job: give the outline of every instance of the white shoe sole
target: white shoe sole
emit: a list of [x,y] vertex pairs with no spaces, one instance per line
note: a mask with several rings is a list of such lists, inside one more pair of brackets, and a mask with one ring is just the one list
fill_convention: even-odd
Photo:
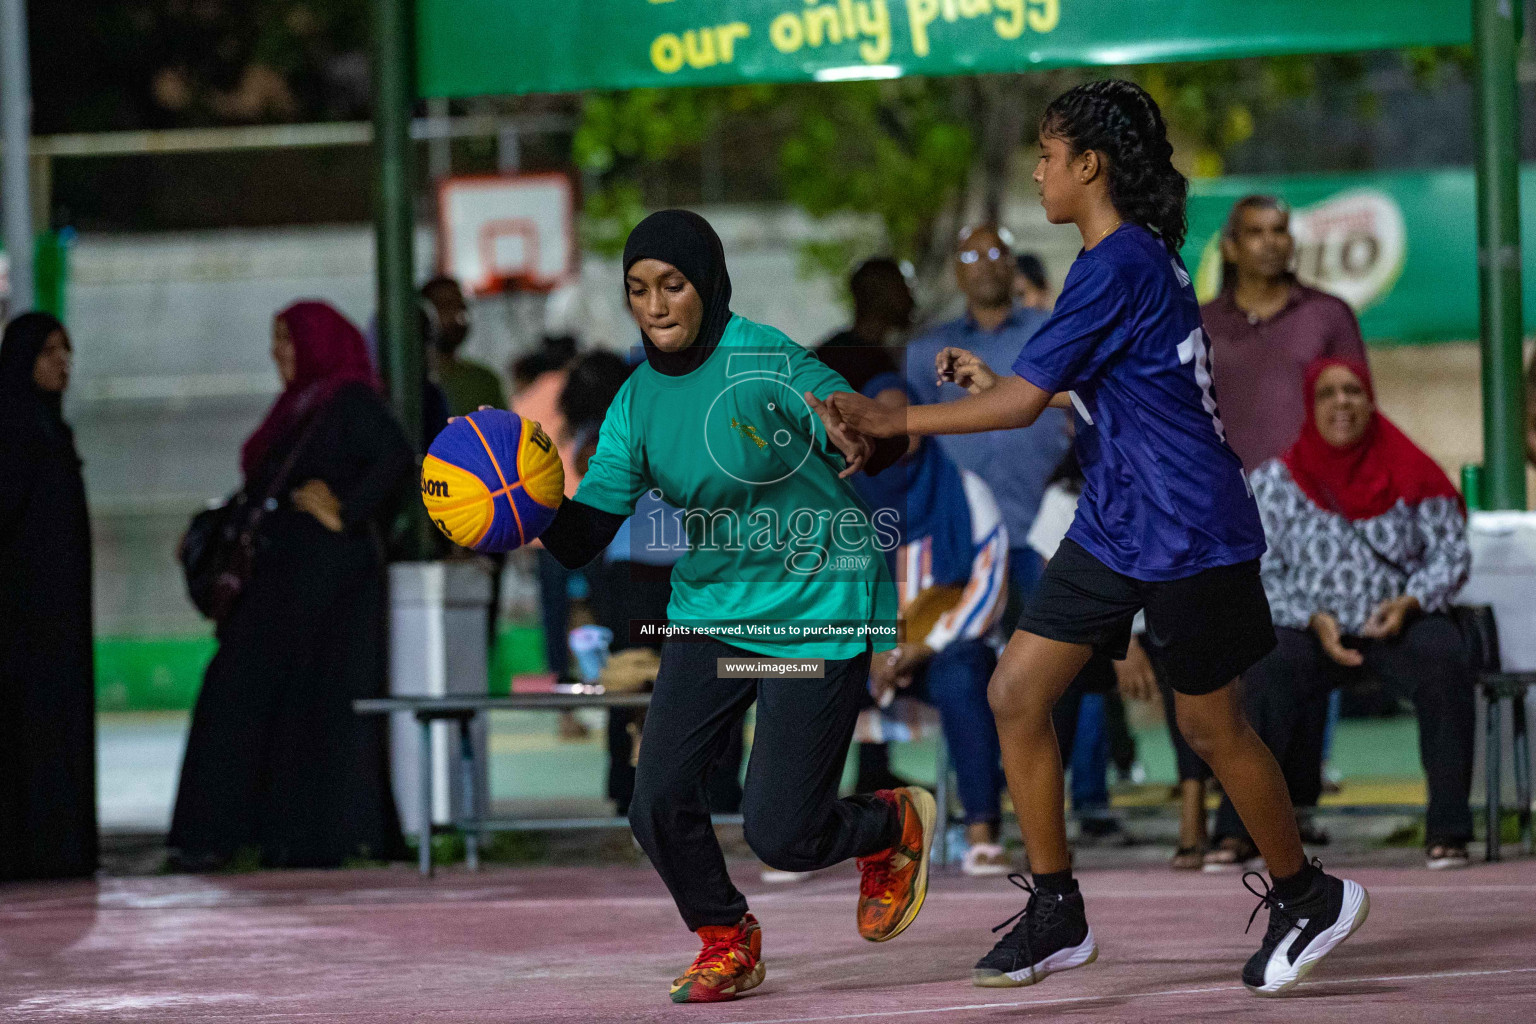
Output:
[[1000,877],[1007,874],[1013,869],[1003,847],[996,843],[979,843],[969,846],[961,860],[961,873],[968,877]]
[[972,974],[973,985],[977,987],[1024,987],[1038,983],[1051,974],[1091,964],[1097,959],[1098,951],[1094,936],[1090,927],[1084,940],[1078,946],[1057,951],[1035,965],[1013,972],[1004,972],[988,969],[973,969]]
[[1290,965],[1276,977],[1260,987],[1246,986],[1255,996],[1272,997],[1281,995],[1297,985],[1334,949],[1350,937],[1363,925],[1369,914],[1369,896],[1364,887],[1353,881],[1343,880],[1344,896],[1339,917],[1335,924],[1318,935],[1295,963]]
[[961,871],[964,876],[976,878],[995,877],[1001,877],[1011,872],[1011,867],[1007,865],[997,865],[962,865]]

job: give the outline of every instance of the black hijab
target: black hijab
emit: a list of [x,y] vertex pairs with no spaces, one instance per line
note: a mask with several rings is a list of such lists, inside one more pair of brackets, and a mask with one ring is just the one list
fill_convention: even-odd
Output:
[[682,376],[701,366],[716,348],[732,316],[729,306],[732,290],[721,241],[711,225],[698,214],[684,210],[664,210],[650,215],[634,228],[627,239],[623,255],[623,270],[626,275],[633,265],[643,259],[657,259],[677,268],[697,290],[703,300],[704,314],[698,337],[686,349],[673,353],[662,352],[642,331],[642,339],[648,363],[658,372],[671,376]]
[[36,363],[51,333],[65,330],[59,320],[45,312],[29,312],[14,318],[6,327],[0,345],[0,421],[4,427],[4,441],[10,443],[43,441],[57,443],[71,441],[71,433],[62,416],[62,395],[38,388],[34,379]]

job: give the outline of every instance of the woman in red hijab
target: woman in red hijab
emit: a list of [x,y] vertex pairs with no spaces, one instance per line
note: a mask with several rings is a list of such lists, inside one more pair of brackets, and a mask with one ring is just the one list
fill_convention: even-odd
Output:
[[[1470,569],[1465,504],[1442,470],[1378,410],[1366,368],[1347,360],[1326,357],[1313,363],[1305,376],[1307,419],[1301,434],[1282,457],[1265,463],[1250,478],[1270,546],[1261,567],[1280,646],[1245,676],[1245,703],[1250,719],[1295,783],[1320,785],[1321,721],[1307,709],[1336,686],[1353,684],[1369,673],[1396,695],[1412,698],[1419,721],[1421,758],[1428,781],[1427,862],[1430,869],[1464,866],[1473,823],[1467,801],[1471,783],[1474,722],[1473,678],[1456,625],[1447,614]],[[1216,823],[1226,848],[1242,855],[1251,847],[1229,802],[1224,802]]]
[[388,779],[385,737],[380,723],[353,715],[352,699],[385,694],[385,582],[382,537],[413,484],[415,455],[380,393],[362,335],[352,323],[325,302],[304,301],[288,307],[274,318],[271,353],[284,389],[241,451],[241,465],[248,497],[276,496],[277,507],[263,522],[252,576],[237,604],[216,629],[220,648],[209,666],[194,712],[169,841],[174,865],[200,871],[248,858],[280,866],[334,866],[354,857],[391,858],[404,850]]

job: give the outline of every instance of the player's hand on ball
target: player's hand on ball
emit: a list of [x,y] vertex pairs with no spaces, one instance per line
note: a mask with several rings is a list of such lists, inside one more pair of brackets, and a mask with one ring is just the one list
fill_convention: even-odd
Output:
[[[477,407],[477,411],[482,412],[494,410],[494,406],[482,404]],[[448,424],[452,424],[457,422],[463,417],[455,416],[450,416],[446,422]]]
[[472,414],[453,418],[433,441],[421,467],[422,502],[439,530],[458,546],[485,553],[506,552],[534,541],[548,527],[563,499],[564,477],[559,450],[538,423],[509,412],[484,406]]
[[317,479],[312,479],[290,493],[294,507],[311,515],[330,531],[340,533],[345,528],[341,518],[341,502],[324,481]]
[[898,436],[905,433],[905,407],[880,403],[862,395],[850,392],[838,392],[830,395],[828,401],[847,428],[869,437],[881,438]]
[[[804,398],[821,420],[829,438],[844,456],[847,464],[844,470],[839,473],[839,478],[847,478],[860,470],[873,452],[873,445],[868,436],[850,426],[831,401],[823,402],[807,390]],[[836,394],[830,397],[836,399]]]
[[954,382],[973,394],[978,394],[991,389],[998,381],[998,375],[979,357],[967,350],[956,347],[946,347],[936,355],[936,369],[939,383]]

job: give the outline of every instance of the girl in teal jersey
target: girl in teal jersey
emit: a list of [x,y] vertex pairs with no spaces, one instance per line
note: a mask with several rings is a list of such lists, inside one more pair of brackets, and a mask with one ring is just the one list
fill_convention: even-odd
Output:
[[[690,634],[667,639],[644,728],[630,813],[632,829],[704,948],[671,989],[674,1002],[729,1000],[763,981],[760,928],[729,876],[708,815],[704,783],[731,729],[755,700],[758,717],[742,802],[745,838],[766,865],[807,872],[857,856],[861,868],[858,931],[873,942],[892,938],[913,921],[924,899],[935,808],[931,795],[915,787],[838,800],[837,790],[867,680],[871,653],[894,647],[895,600],[875,525],[846,482],[847,475],[894,459],[906,442],[881,447],[840,426],[824,400],[849,385],[780,332],[731,314],[729,278],[720,241],[703,217],[683,211],[664,211],[644,220],[629,237],[623,260],[627,304],[640,329],[647,360],[628,379],[605,417],[589,467],[575,497],[564,502],[542,542],[565,566],[578,568],[603,550],[644,493],[682,510],[689,552],[674,567],[668,625]],[[668,516],[633,524],[634,543],[664,545]],[[814,678],[784,678],[771,658],[812,660]],[[765,662],[738,673],[724,659]]]

